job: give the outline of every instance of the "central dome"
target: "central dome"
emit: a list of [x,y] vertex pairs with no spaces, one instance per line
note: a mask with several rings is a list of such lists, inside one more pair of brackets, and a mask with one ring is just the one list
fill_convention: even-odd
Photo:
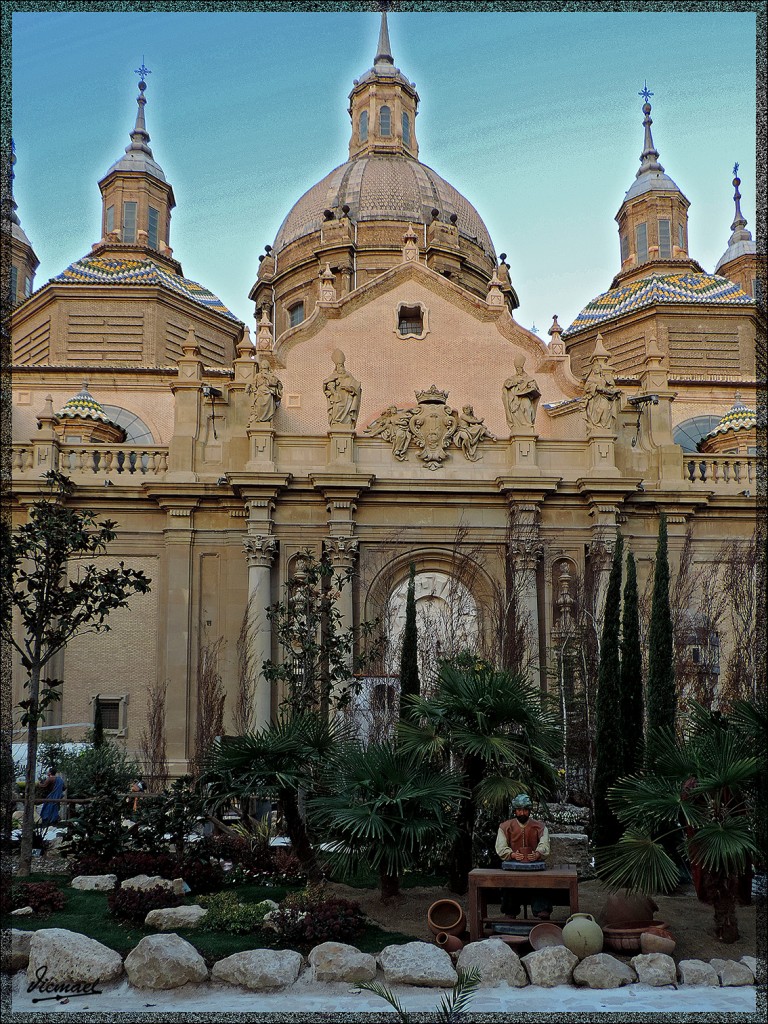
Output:
[[320,230],[327,210],[331,210],[337,217],[344,205],[349,206],[349,216],[353,222],[388,221],[428,223],[432,220],[432,210],[438,210],[440,220],[448,222],[453,214],[460,234],[480,246],[487,256],[495,262],[495,253],[489,233],[480,216],[468,200],[431,168],[412,157],[397,153],[370,153],[359,156],[336,168],[304,194],[290,210],[279,229],[274,244],[277,253],[291,242]]

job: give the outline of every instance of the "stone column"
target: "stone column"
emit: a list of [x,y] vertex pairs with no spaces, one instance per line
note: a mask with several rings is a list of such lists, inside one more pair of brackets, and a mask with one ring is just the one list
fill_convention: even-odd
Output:
[[538,504],[510,501],[511,520],[510,527],[510,553],[514,564],[516,597],[520,614],[524,617],[528,636],[528,657],[527,677],[532,686],[541,686],[541,653],[540,648],[537,567],[543,553],[539,532],[540,511]]
[[[358,555],[359,541],[350,537],[331,537],[323,541],[324,552],[329,556],[334,571],[346,581],[336,602],[336,607],[340,616],[338,625],[340,631],[346,632],[354,627],[353,588],[351,573]],[[332,702],[338,701],[349,684],[337,683],[330,694]],[[349,679],[352,679],[354,667],[354,650],[350,650],[348,660]]]
[[249,632],[251,648],[250,659],[257,676],[255,695],[253,728],[257,730],[268,726],[272,717],[271,685],[262,674],[263,663],[272,657],[272,642],[271,623],[267,615],[267,610],[271,603],[271,567],[278,548],[277,537],[257,534],[245,538],[243,543],[248,567],[248,602]]

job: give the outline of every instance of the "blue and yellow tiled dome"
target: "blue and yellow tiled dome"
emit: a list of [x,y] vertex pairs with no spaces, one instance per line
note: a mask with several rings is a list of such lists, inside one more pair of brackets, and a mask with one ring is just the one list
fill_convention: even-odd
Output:
[[96,283],[101,284],[137,285],[141,286],[154,285],[167,288],[205,308],[223,315],[236,323],[240,322],[214,294],[196,282],[167,272],[151,260],[113,258],[93,256],[81,258],[52,279],[53,283],[76,284]]
[[704,440],[733,431],[755,429],[757,421],[756,412],[743,404],[740,394],[736,394],[733,406],[720,420],[716,426],[705,436]]
[[101,405],[88,390],[88,383],[84,382],[79,393],[67,401],[61,410],[57,411],[55,415],[60,419],[65,418],[73,418],[97,420],[110,425],[116,425],[109,419]]
[[564,332],[562,337],[567,338],[630,313],[650,306],[672,304],[749,305],[754,301],[737,285],[723,277],[698,273],[651,275],[610,290],[588,303]]

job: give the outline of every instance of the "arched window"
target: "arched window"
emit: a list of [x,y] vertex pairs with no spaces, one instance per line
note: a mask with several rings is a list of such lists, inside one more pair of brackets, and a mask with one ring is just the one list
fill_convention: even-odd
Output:
[[716,415],[702,415],[685,420],[673,428],[673,441],[680,446],[687,452],[697,452],[697,443],[718,424],[721,417]]
[[391,112],[389,106],[383,106],[380,108],[379,121],[380,136],[391,136]]
[[125,408],[108,405],[103,405],[102,408],[111,421],[124,429],[126,433],[126,442],[133,444],[154,444],[155,440],[149,427],[133,412]]
[[402,118],[402,136],[404,145],[410,146],[411,142],[410,121],[408,114],[403,111]]
[[368,124],[369,118],[368,111],[363,110],[361,113],[359,119],[359,138],[362,143],[368,139]]

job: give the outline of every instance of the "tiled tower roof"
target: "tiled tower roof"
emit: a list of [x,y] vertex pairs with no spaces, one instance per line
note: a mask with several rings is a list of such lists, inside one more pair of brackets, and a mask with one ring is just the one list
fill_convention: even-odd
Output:
[[97,420],[112,425],[116,425],[109,419],[101,405],[88,390],[88,383],[84,382],[79,393],[68,400],[62,408],[55,415],[60,418],[75,418]]
[[750,409],[744,405],[739,394],[737,394],[733,405],[714,428],[705,436],[705,440],[723,434],[744,429],[755,429],[757,420],[755,410]]
[[155,285],[166,288],[184,296],[202,307],[221,314],[237,323],[241,323],[214,294],[196,282],[167,272],[151,260],[127,259],[100,257],[85,257],[70,265],[63,272],[51,280],[55,283],[72,284],[89,283],[131,285]]

